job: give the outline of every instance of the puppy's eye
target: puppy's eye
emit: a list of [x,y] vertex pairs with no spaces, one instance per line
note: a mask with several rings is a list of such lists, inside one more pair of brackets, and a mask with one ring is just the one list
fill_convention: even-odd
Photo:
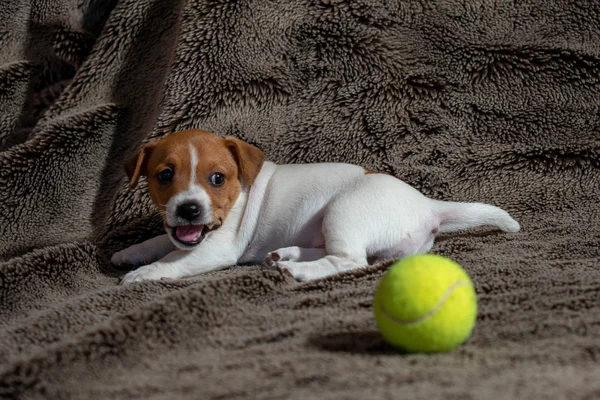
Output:
[[213,186],[217,187],[223,185],[223,184],[225,181],[225,177],[223,174],[219,173],[214,173],[210,176],[209,181],[212,186]]
[[171,182],[173,178],[174,172],[171,168],[166,168],[158,173],[157,177],[160,182],[164,184]]

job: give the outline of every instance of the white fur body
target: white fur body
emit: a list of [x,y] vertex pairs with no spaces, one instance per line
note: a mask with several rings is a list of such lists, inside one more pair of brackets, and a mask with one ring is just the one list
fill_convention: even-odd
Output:
[[[232,210],[219,229],[208,233],[203,241],[191,250],[175,249],[167,234],[116,253],[111,260],[116,264],[142,264],[151,263],[126,274],[123,283],[165,278],[181,278],[242,263],[262,263],[279,268],[299,280],[311,280],[366,266],[371,261],[396,259],[430,251],[437,233],[473,228],[486,225],[495,226],[504,231],[515,232],[520,229],[519,224],[500,208],[486,204],[443,202],[427,198],[411,186],[396,178],[385,174],[368,173],[360,166],[333,163],[281,165],[265,162],[252,187],[245,185]],[[203,190],[190,182],[191,189],[196,192]]]

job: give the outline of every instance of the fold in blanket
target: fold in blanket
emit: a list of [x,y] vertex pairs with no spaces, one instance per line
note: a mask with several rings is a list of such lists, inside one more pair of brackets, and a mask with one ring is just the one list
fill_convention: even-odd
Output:
[[[598,1],[491,1],[277,0],[171,1],[149,0],[6,0],[0,4],[0,398],[378,398],[600,398],[600,30]],[[261,266],[240,266],[186,280],[151,282],[121,288],[108,260],[114,251],[161,233],[161,226],[144,185],[128,190],[121,163],[145,141],[190,127],[238,137],[260,147],[275,162],[348,162],[395,175],[436,199],[493,203],[507,210],[523,225],[522,233],[507,235],[488,230],[442,236],[432,251],[459,261],[474,279],[481,310],[472,339],[452,353],[430,356],[400,354],[383,342],[375,327],[370,300],[387,263],[302,285]]]

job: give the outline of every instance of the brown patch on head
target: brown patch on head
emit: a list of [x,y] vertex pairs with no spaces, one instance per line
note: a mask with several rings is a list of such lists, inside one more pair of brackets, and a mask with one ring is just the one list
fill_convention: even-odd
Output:
[[134,188],[137,184],[140,176],[147,176],[147,167],[148,159],[151,153],[155,143],[149,143],[142,147],[139,152],[127,159],[124,165],[125,171],[127,175],[130,182],[130,188]]
[[382,172],[381,172],[366,168],[363,167],[364,170],[366,175],[371,174],[387,174]]
[[[144,146],[137,155],[128,160],[125,167],[133,188],[140,175],[148,176],[149,192],[154,203],[164,211],[168,202],[172,197],[189,189],[192,184],[204,189],[211,200],[213,222],[224,221],[242,190],[241,178],[251,185],[262,167],[264,156],[262,151],[240,140],[232,138],[225,139],[205,131],[195,129],[177,132]],[[173,176],[170,182],[161,182],[158,177],[160,172],[168,169],[173,170]],[[214,185],[210,177],[217,173],[224,175],[225,179],[221,185]],[[192,150],[196,153],[197,163],[195,171],[192,171]],[[191,183],[192,173],[195,172],[195,180]]]
[[259,172],[264,162],[265,157],[263,152],[258,148],[238,139],[231,137],[227,137],[225,140],[227,146],[235,158],[239,168],[240,174],[246,183],[252,185]]

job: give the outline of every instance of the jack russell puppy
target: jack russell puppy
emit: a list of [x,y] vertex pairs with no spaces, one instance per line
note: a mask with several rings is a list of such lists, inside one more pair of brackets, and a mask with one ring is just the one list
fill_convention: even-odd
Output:
[[340,163],[278,165],[265,160],[261,150],[241,140],[229,137],[223,138],[201,130],[185,130],[147,144],[124,164],[131,187],[135,187],[141,175],[147,176],[150,196],[161,212],[166,233],[116,253],[111,260],[115,265],[142,266],[126,274],[122,279],[123,284],[166,278],[177,279],[228,267],[240,263],[263,263],[287,273],[299,281],[307,281],[362,267],[381,260],[390,260],[426,252],[432,248],[436,234],[490,225],[506,232],[518,232],[521,226],[502,209],[488,204],[437,201],[426,197],[411,186],[392,176],[373,172],[358,166]]

